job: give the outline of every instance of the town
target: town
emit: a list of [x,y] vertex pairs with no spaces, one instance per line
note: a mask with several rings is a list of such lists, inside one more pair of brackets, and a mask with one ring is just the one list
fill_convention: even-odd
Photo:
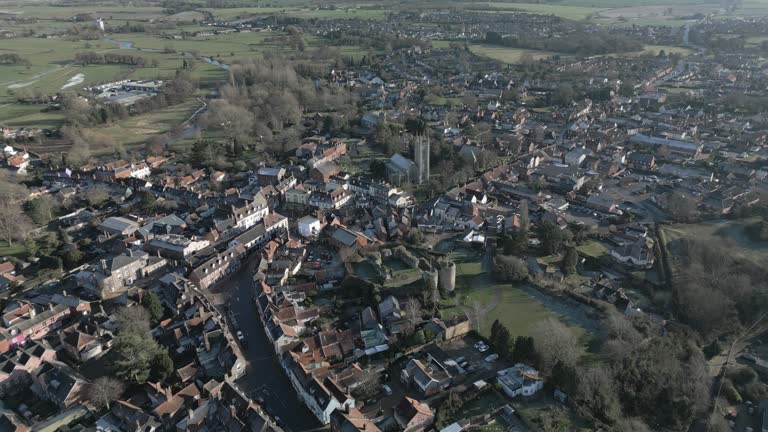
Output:
[[[546,2],[352,7],[349,3],[281,7],[239,1],[147,1],[150,6],[99,5],[116,16],[90,11],[87,0],[69,6],[25,6],[10,1],[0,17],[10,30],[0,32],[0,70],[21,76],[0,85],[0,429],[12,431],[768,431],[768,14],[739,15],[742,2],[700,11],[675,5],[599,9],[566,5],[560,15]],[[58,43],[67,58],[44,72],[23,49]],[[590,15],[564,16],[573,7]]]

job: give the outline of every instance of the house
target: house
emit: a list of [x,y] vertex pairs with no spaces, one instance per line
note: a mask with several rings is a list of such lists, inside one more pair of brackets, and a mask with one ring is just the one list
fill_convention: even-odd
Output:
[[110,411],[105,414],[96,421],[96,430],[106,432],[118,432],[122,431],[139,432],[153,432],[161,429],[162,425],[156,418],[139,407],[126,401],[120,400],[112,404]]
[[234,222],[234,227],[240,230],[247,230],[266,217],[269,213],[269,207],[254,201],[245,201],[240,203],[242,205],[232,205],[230,211],[231,217]]
[[24,347],[11,353],[7,353],[0,355],[0,398],[17,393],[20,389],[28,388],[32,383],[32,372],[46,362],[56,359],[56,352],[47,341],[41,340],[37,340],[29,343]]
[[436,416],[426,403],[423,403],[409,397],[405,397],[395,408],[394,415],[396,421],[403,432],[423,432],[433,425]]
[[627,160],[627,164],[630,168],[643,171],[651,171],[655,169],[656,163],[655,156],[647,153],[633,152],[628,156]]
[[513,398],[519,395],[530,396],[542,389],[544,385],[544,380],[538,371],[531,367],[522,363],[519,363],[514,366],[497,372],[497,381],[504,393],[509,397]]
[[652,243],[652,240],[645,238],[638,238],[637,241],[624,243],[612,248],[610,253],[612,258],[621,263],[639,268],[651,268],[655,260]]
[[381,301],[378,306],[378,312],[381,323],[388,327],[391,333],[399,333],[399,330],[396,330],[404,319],[404,313],[401,308],[398,300],[394,296],[390,295]]
[[360,411],[355,408],[349,408],[341,410],[337,409],[330,415],[330,428],[331,432],[381,432],[374,422],[363,415]]
[[322,224],[320,220],[314,217],[310,216],[305,216],[298,220],[298,231],[300,235],[306,238],[315,238],[319,235],[322,228]]
[[305,206],[309,204],[310,195],[311,193],[302,185],[300,184],[295,187],[290,189],[285,192],[285,201],[288,203],[295,204],[301,206]]
[[190,280],[201,289],[206,289],[214,284],[229,274],[240,268],[241,261],[247,251],[244,245],[237,245],[215,255],[193,269],[189,276]]
[[470,321],[466,315],[459,315],[443,320],[438,318],[434,318],[425,325],[425,331],[429,330],[435,341],[446,341],[461,337],[467,334],[471,329]]
[[204,239],[198,240],[192,239],[186,236],[174,234],[168,234],[164,235],[159,235],[154,237],[144,245],[144,250],[149,253],[158,254],[165,258],[177,260],[184,260],[199,251],[209,246],[211,242]]
[[588,150],[581,148],[577,148],[566,153],[564,157],[564,163],[569,166],[573,167],[577,167],[582,165],[586,159],[589,152]]
[[53,360],[46,362],[34,372],[33,379],[36,385],[32,387],[41,397],[52,402],[62,409],[70,408],[75,405],[85,401],[87,397],[88,383],[78,372],[63,363]]
[[138,280],[166,266],[167,262],[165,259],[151,255],[143,251],[134,251],[129,249],[126,253],[106,259],[100,259],[98,263],[89,265],[75,275],[78,286],[91,290],[103,298],[110,298],[126,290]]
[[411,359],[402,371],[400,379],[404,384],[409,385],[416,389],[426,397],[445,390],[450,387],[452,376],[438,363],[428,358],[427,363],[417,359]]
[[356,250],[357,248],[365,246],[372,242],[372,239],[359,232],[340,226],[338,226],[329,239],[329,243],[340,249],[345,249]]
[[327,183],[331,177],[337,175],[341,170],[337,164],[333,162],[328,162],[317,166],[311,169],[309,174],[312,179],[323,183]]
[[330,377],[318,378],[308,373],[292,359],[290,353],[284,353],[282,360],[282,364],[292,384],[298,395],[309,409],[323,425],[330,423],[332,413],[338,409],[355,408],[355,400]]
[[113,340],[113,336],[111,331],[102,328],[94,321],[84,321],[79,322],[72,326],[63,328],[59,333],[60,345],[69,356],[77,361],[82,362],[101,356],[111,348]]
[[280,183],[286,174],[286,170],[283,168],[263,167],[258,170],[257,174],[258,184],[261,186],[272,185],[276,185]]
[[140,227],[138,223],[132,220],[122,217],[109,217],[100,224],[97,229],[102,233],[104,239],[108,239],[120,236],[127,236],[137,231]]

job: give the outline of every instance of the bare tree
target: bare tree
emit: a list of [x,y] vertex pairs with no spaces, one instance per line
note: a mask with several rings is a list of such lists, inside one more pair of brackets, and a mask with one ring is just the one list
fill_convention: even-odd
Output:
[[25,240],[32,226],[31,222],[19,205],[6,202],[0,205],[0,237],[4,240],[11,246],[14,240]]
[[85,198],[91,206],[97,206],[103,204],[110,197],[109,192],[107,187],[99,185],[91,188],[85,193]]
[[27,188],[22,184],[19,183],[16,178],[10,176],[4,171],[0,171],[0,203],[13,203],[25,198],[29,195]]
[[406,306],[406,314],[408,318],[414,325],[417,324],[421,321],[421,306],[418,300],[411,296],[408,299]]
[[519,211],[520,215],[520,221],[521,229],[527,231],[529,228],[529,209],[528,200],[524,199],[520,203]]
[[96,379],[89,387],[87,393],[89,399],[96,407],[109,409],[111,403],[119,399],[122,395],[125,389],[123,382],[108,376],[104,376]]
[[581,353],[581,348],[578,343],[576,336],[568,327],[559,320],[554,318],[548,318],[534,325],[532,333],[535,340],[535,347],[541,358],[542,369],[549,370],[558,362],[562,362],[567,365],[572,366],[576,364]]
[[118,310],[116,314],[117,322],[121,333],[128,333],[144,335],[150,330],[150,316],[147,310],[142,306],[135,305],[130,307],[124,307]]

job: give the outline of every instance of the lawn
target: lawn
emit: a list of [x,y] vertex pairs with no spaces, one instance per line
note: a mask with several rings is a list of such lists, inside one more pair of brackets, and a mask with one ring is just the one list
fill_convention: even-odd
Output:
[[469,46],[471,51],[478,55],[488,57],[509,64],[515,64],[519,63],[525,54],[530,54],[534,60],[551,57],[559,54],[551,52],[496,46],[482,44],[470,44]]
[[593,240],[577,247],[577,250],[579,254],[595,258],[598,258],[608,253],[608,249],[601,243]]
[[10,246],[6,241],[0,241],[0,257],[18,256],[25,252],[25,248],[23,242],[17,242]]
[[[480,321],[480,327],[479,332],[484,336],[489,336],[492,323],[497,319],[507,327],[513,337],[523,335],[530,335],[538,322],[548,318],[557,318],[564,319],[559,314],[548,308],[541,302],[527,293],[521,286],[501,283],[494,281],[492,274],[484,271],[481,261],[481,253],[458,249],[451,254],[451,259],[457,264],[457,279],[456,298],[463,307],[454,307],[442,310],[444,314],[450,316],[464,314],[467,309],[472,310],[476,305],[483,311]],[[580,327],[568,324],[575,334],[584,345],[585,349],[592,339],[589,333]]]

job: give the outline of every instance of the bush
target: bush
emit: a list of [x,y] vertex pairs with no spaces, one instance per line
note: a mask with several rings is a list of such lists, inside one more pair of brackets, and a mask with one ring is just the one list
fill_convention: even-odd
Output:
[[726,379],[723,383],[722,391],[722,395],[732,404],[738,404],[742,402],[742,397],[736,389],[731,381]]
[[497,280],[501,282],[520,282],[528,279],[528,269],[526,263],[522,260],[515,257],[502,255],[497,257],[494,266],[494,275]]

